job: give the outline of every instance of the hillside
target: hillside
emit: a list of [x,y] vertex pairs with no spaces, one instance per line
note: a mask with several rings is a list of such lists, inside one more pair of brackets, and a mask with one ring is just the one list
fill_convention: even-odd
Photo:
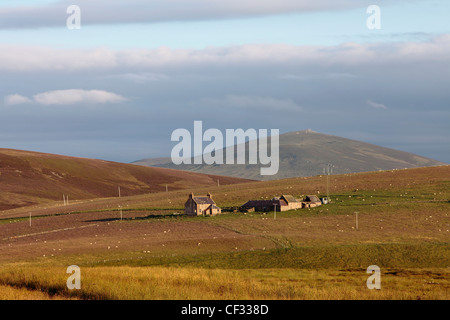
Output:
[[280,144],[280,167],[277,175],[271,176],[260,176],[260,165],[183,165],[177,166],[173,164],[169,158],[146,159],[133,162],[139,165],[179,169],[210,174],[214,174],[260,180],[269,180],[303,176],[311,176],[323,174],[325,167],[329,164],[333,164],[333,173],[338,174],[409,168],[446,165],[441,162],[409,153],[354,140],[319,133],[309,130],[281,134],[279,138]]
[[161,168],[151,168],[105,161],[31,152],[6,149],[0,149],[0,210],[4,210],[41,203],[51,200],[63,200],[63,194],[68,195],[69,200],[89,199],[107,197],[117,197],[120,189],[121,196],[126,196],[165,191],[167,186],[169,190],[177,190],[202,186],[215,186],[219,178],[222,185],[244,182],[246,180],[240,179],[200,174]]
[[[182,190],[123,197],[106,198],[75,202],[66,207],[59,203],[45,204],[0,212],[0,296],[6,299],[42,296],[55,299],[142,299],[146,300],[175,299],[189,300],[210,299],[250,300],[263,299],[369,299],[421,299],[449,300],[449,254],[450,166],[434,167],[329,176],[331,203],[325,206],[274,213],[230,213],[208,217],[187,217],[182,214],[188,191]],[[267,199],[284,194],[298,196],[325,193],[328,178],[322,176],[308,177],[194,188],[189,190],[197,194],[212,193],[217,204],[222,207],[241,205],[249,199]],[[82,290],[67,290],[67,265],[82,265]],[[367,290],[367,267],[375,264],[381,268],[382,290]]]

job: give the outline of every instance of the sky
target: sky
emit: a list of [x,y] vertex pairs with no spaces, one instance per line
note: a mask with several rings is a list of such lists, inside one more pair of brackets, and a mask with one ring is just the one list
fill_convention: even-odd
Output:
[[[52,153],[124,162],[147,158],[169,156],[174,144],[171,140],[171,133],[180,127],[193,131],[194,120],[202,120],[204,128],[231,129],[278,129],[282,133],[308,129],[406,151],[450,163],[450,2],[443,0],[342,0],[245,0],[45,0],[2,0],[0,9],[0,147]],[[372,14],[366,11],[371,4],[380,7],[380,29],[371,29],[366,25]],[[68,7],[74,4],[80,8],[80,29],[69,29],[66,21],[73,22]]]

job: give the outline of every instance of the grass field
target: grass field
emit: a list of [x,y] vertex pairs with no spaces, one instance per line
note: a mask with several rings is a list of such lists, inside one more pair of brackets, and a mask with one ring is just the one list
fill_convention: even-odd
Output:
[[324,269],[317,270],[303,269],[242,269],[238,270],[222,269],[210,269],[186,267],[149,267],[118,266],[114,267],[82,267],[82,290],[69,291],[66,286],[66,277],[59,267],[48,267],[12,269],[2,271],[2,294],[14,298],[37,299],[181,299],[185,300],[208,299],[380,299],[449,299],[447,272],[442,269],[389,269],[382,273],[381,290],[369,290],[364,286],[368,275],[362,270],[346,270]]
[[[449,299],[450,249],[450,166],[330,176],[330,192],[332,203],[322,207],[277,213],[275,220],[273,213],[231,213],[213,217],[188,218],[180,215],[189,191],[203,195],[210,190],[219,206],[226,207],[238,206],[251,199],[267,199],[284,194],[302,195],[326,193],[326,177],[299,178],[157,193],[126,197],[75,201],[68,207],[57,202],[0,212],[0,298],[7,299],[445,299]],[[70,291],[66,286],[68,265],[78,265],[81,269],[82,289]],[[377,264],[381,269],[381,290],[368,290],[366,268]],[[358,215],[358,229],[356,229],[356,211]],[[119,205],[122,211],[122,221],[120,217]]]

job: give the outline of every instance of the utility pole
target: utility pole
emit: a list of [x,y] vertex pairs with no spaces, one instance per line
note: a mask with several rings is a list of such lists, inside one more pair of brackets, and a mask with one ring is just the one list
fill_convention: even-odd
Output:
[[123,215],[122,208],[119,204],[120,216],[121,217],[120,219],[122,222],[123,218]]
[[326,188],[327,196],[328,201],[330,201],[329,192],[329,175],[332,174],[333,170],[333,165],[329,163],[329,165],[328,163],[325,169],[324,167],[324,174],[326,174],[327,178],[327,184]]
[[166,192],[168,192],[168,185],[166,183]]
[[356,229],[357,231],[359,227],[358,222],[358,213],[360,212],[355,212],[356,218]]
[[274,220],[276,220],[276,206],[278,205],[274,204]]
[[217,182],[217,186],[220,187],[220,183],[218,178]]
[[327,174],[327,199],[329,199],[329,174]]
[[121,197],[121,190],[120,186],[118,186],[119,198]]
[[29,214],[29,224],[31,228],[31,211]]

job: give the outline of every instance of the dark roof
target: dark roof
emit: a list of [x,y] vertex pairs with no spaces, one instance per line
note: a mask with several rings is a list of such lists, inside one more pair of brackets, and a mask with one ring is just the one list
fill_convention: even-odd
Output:
[[241,206],[244,207],[271,207],[275,205],[280,206],[287,206],[287,203],[283,200],[251,200]]
[[194,196],[193,199],[197,204],[210,204],[214,205],[216,203],[209,197],[205,196],[201,197],[197,196]]
[[315,195],[308,195],[307,197],[306,195],[305,202],[321,202],[319,198]]
[[302,202],[291,195],[282,195],[282,196],[288,203],[290,202],[295,203]]

